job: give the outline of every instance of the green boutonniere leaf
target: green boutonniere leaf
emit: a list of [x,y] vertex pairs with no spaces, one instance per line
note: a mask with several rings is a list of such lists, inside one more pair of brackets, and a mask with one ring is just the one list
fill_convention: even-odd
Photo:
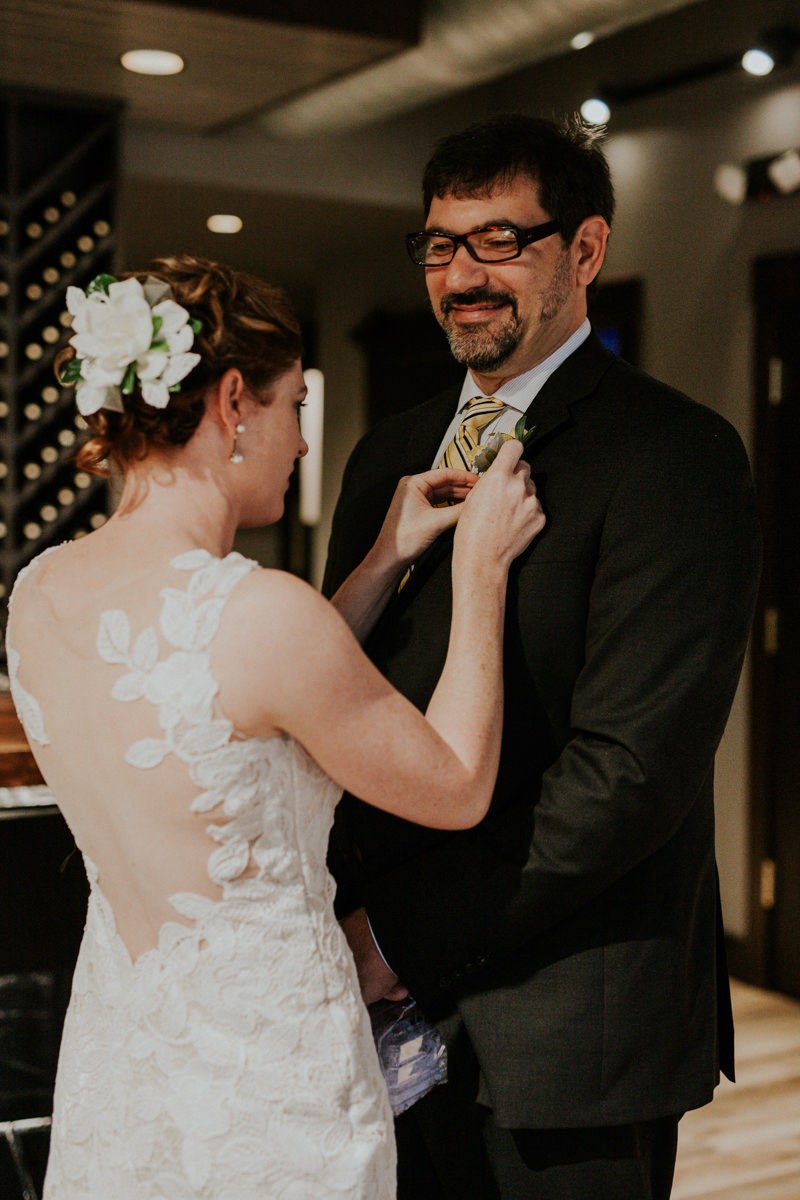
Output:
[[534,425],[526,429],[525,424],[526,414],[522,414],[515,426],[514,433],[514,437],[518,440],[522,442],[523,446],[527,446],[536,431],[536,426]]

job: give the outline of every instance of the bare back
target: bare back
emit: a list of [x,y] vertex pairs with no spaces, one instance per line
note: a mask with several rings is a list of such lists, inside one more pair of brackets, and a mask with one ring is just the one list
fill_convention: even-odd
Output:
[[216,561],[207,555],[205,569],[195,573],[206,552],[184,557],[181,568],[169,562],[137,565],[99,585],[91,579],[93,564],[78,542],[45,554],[18,581],[8,635],[14,692],[37,762],[85,856],[96,866],[104,892],[115,913],[121,935],[133,957],[156,942],[160,925],[176,916],[167,898],[178,891],[217,894],[206,865],[214,847],[207,834],[208,815],[197,809],[198,784],[193,781],[189,759],[195,752],[180,749],[189,731],[200,737],[236,736],[218,707],[218,686],[205,653],[220,621],[227,593],[255,565],[242,559],[229,564],[223,582],[213,580]]
[[332,910],[333,885],[326,868],[327,840],[340,790],[290,736],[248,737],[238,732],[219,704],[221,668],[212,651],[232,592],[258,567],[234,552],[221,559],[198,549],[116,571],[108,568],[100,538],[89,548],[73,543],[42,555],[17,581],[9,624],[8,653],[14,698],[36,757],[85,857],[92,889],[59,1063],[52,1142],[45,1196],[130,1200],[163,1193],[179,1198],[281,1193],[288,1187],[331,1200],[388,1200],[395,1190],[391,1116],[352,959]]

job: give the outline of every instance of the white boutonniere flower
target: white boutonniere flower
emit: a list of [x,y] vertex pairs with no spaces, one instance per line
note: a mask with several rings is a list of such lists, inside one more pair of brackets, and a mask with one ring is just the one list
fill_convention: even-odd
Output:
[[202,325],[171,298],[169,285],[150,276],[142,285],[136,278],[119,281],[109,274],[96,276],[85,291],[75,286],[68,288],[66,300],[74,332],[69,342],[77,354],[61,372],[61,383],[76,385],[76,402],[80,413],[85,416],[104,408],[123,412],[123,396],[132,394],[139,385],[145,402],[156,408],[166,408],[170,393],[179,390],[180,383],[200,361],[200,355],[190,349]]
[[501,433],[493,433],[482,446],[480,446],[474,457],[472,469],[474,473],[479,475],[485,472],[494,460],[504,442],[515,439],[521,441],[525,447],[536,431],[536,426],[525,427],[526,414],[522,414],[516,425],[513,434]]

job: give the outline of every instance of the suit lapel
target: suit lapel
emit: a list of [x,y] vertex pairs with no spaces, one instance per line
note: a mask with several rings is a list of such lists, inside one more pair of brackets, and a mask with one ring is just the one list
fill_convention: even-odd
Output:
[[538,446],[553,433],[570,422],[572,407],[594,393],[600,381],[615,360],[615,356],[605,348],[595,334],[590,334],[577,350],[550,376],[530,406],[527,423],[535,425],[535,432],[527,446],[524,457],[530,461]]
[[[537,448],[570,423],[572,407],[594,393],[601,379],[616,360],[595,335],[591,334],[584,342],[548,379],[530,406],[528,424],[535,424],[535,432],[525,450],[525,461],[533,462]],[[452,417],[458,392],[452,391],[432,400],[427,414],[424,406],[415,410],[419,419],[409,433],[405,461],[416,465],[403,467],[403,471],[420,471],[429,469],[445,428]],[[410,602],[438,563],[451,552],[453,534],[449,532],[440,538],[421,555],[405,587],[390,603],[391,611]]]
[[402,474],[417,473],[431,469],[434,457],[446,429],[454,415],[460,390],[455,388],[442,393],[426,403],[409,411],[409,425],[404,439],[397,438],[397,460]]

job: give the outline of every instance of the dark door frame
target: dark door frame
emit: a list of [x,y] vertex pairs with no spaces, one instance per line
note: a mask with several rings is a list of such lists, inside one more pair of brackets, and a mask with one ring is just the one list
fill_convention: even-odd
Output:
[[774,729],[774,699],[778,677],[778,643],[781,599],[778,574],[780,526],[778,518],[782,388],[779,365],[782,361],[781,314],[786,307],[800,308],[800,252],[759,258],[753,265],[752,282],[755,328],[754,381],[754,468],[764,543],[764,562],[751,643],[750,787],[749,856],[749,932],[746,938],[728,941],[729,959],[732,973],[761,987],[775,986],[774,944],[775,922],[775,801],[771,768],[771,748]]

